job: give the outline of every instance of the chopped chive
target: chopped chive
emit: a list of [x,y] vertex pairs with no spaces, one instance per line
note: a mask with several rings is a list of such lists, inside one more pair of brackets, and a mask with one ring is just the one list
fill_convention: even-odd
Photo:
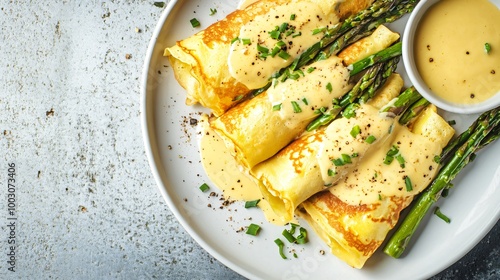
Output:
[[397,154],[399,155],[395,155],[397,156],[395,157],[398,162],[399,163],[401,168],[405,168],[405,160],[401,154]]
[[322,28],[317,28],[312,31],[312,35],[316,35],[317,34],[325,31],[327,29],[324,27]]
[[298,237],[297,235],[296,242],[298,244],[303,244],[307,243],[307,230],[305,228],[301,227],[300,226],[299,231],[300,233]]
[[447,223],[450,223],[451,221],[451,219],[441,212],[439,207],[436,207],[434,211],[434,214],[443,220]]
[[270,52],[271,57],[275,57],[279,52],[281,50],[280,47],[276,46],[275,46],[271,52],[271,54]]
[[449,188],[446,188],[442,190],[441,195],[443,197],[447,197],[449,193]]
[[348,119],[356,116],[356,111],[359,107],[360,105],[357,103],[352,103],[346,107],[342,113],[342,116]]
[[344,163],[352,163],[351,158],[349,155],[345,154],[341,154],[342,159]]
[[306,98],[304,97],[302,100],[305,105],[308,105],[308,102]]
[[294,235],[287,230],[285,228],[282,233],[282,234],[290,243],[294,243],[296,240],[297,239],[293,236]]
[[194,29],[194,27],[198,27],[200,26],[200,22],[195,18],[192,18],[190,21],[191,24]]
[[296,101],[291,101],[291,102],[293,109],[294,113],[298,113],[302,112],[302,111],[299,105]]
[[376,141],[376,137],[372,135],[369,135],[365,140],[366,143],[371,144]]
[[232,44],[240,39],[237,37],[236,37],[231,40],[231,44]]
[[361,130],[359,126],[360,125],[356,125],[351,129],[350,134],[353,138],[355,138],[360,134]]
[[328,171],[328,176],[332,177],[336,175],[337,174],[336,171],[332,170],[333,169],[328,169],[327,173]]
[[243,207],[248,208],[257,207],[257,206],[260,201],[260,199],[256,199],[258,200],[246,201],[245,204],[245,206]]
[[296,14],[291,14],[290,19],[291,20],[295,20]]
[[336,158],[338,159],[333,159],[332,161],[335,166],[341,166],[345,165],[345,164],[341,158]]
[[360,155],[356,152],[355,152],[351,154],[351,158],[355,158],[359,156]]
[[292,37],[293,38],[294,38],[298,37],[302,35],[300,31],[298,32],[293,34]]
[[244,45],[248,45],[251,44],[251,40],[247,38],[245,38],[241,39],[241,40]]
[[284,247],[285,244],[281,241],[282,240],[278,238],[274,240],[274,243],[278,245],[279,249],[279,253],[280,255],[283,259],[287,259],[287,258],[284,253],[283,251]]
[[286,45],[287,44],[283,41],[281,40],[277,42],[276,41],[276,46],[280,48]]
[[441,157],[439,155],[435,155],[434,158],[434,162],[438,163],[439,164],[441,160]]
[[293,253],[294,258],[298,258],[298,254],[297,256],[296,252]]
[[449,119],[448,124],[452,126],[456,124],[456,121],[454,120],[450,120]]
[[491,51],[491,45],[489,43],[485,43],[484,45],[484,49],[487,54],[489,54]]
[[165,2],[154,2],[153,5],[159,8],[161,8],[165,7]]
[[394,158],[395,157],[391,156],[386,155],[384,159],[383,163],[387,165],[390,165],[394,159]]
[[326,112],[327,108],[326,107],[322,107],[320,108],[315,110],[314,113],[317,114],[324,114]]
[[313,67],[310,67],[307,69],[307,73],[311,73],[317,68]]
[[286,30],[288,27],[288,23],[285,22],[281,24],[279,28],[279,31],[282,32],[286,31]]
[[288,60],[286,59],[290,58],[290,55],[286,52],[283,50],[281,50],[278,54],[278,56],[284,59],[284,60]]
[[258,235],[258,234],[260,230],[260,226],[252,223],[252,224],[249,225],[247,229],[246,234],[252,235],[254,236]]
[[258,52],[265,53],[267,54],[269,51],[269,49],[268,48],[263,46],[259,44],[257,44],[257,48]]
[[217,13],[217,9],[213,8],[210,8],[210,14],[209,15],[211,16]]
[[405,176],[405,180],[406,190],[409,192],[413,190],[413,188],[411,180],[409,176]]
[[282,106],[282,103],[274,105],[273,105],[272,109],[273,111],[277,111],[281,110]]
[[290,224],[291,227],[289,231],[292,235],[293,233],[294,235],[296,228],[300,227],[299,225],[294,223],[290,223]]
[[203,192],[205,192],[209,190],[211,188],[207,185],[209,184],[204,183],[198,188]]
[[380,200],[382,200],[382,198],[381,194],[378,194],[379,201]]
[[327,85],[326,84],[326,89],[331,93],[333,89],[332,86],[332,85],[329,81]]
[[271,38],[277,40],[281,38],[281,33],[276,29],[269,32]]

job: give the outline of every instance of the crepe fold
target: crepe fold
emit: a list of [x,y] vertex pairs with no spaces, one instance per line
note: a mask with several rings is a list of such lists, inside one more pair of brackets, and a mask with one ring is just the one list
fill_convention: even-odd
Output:
[[[406,126],[397,125],[384,144],[379,145],[379,149],[363,160],[356,169],[331,188],[326,191],[318,193],[301,204],[300,214],[305,218],[331,249],[332,253],[352,267],[361,268],[382,243],[388,233],[396,224],[403,209],[409,205],[415,195],[419,193],[432,181],[438,170],[438,166],[434,159],[451,138],[454,132],[447,122],[437,114],[435,107],[431,105],[415,120],[411,130]],[[389,150],[396,148],[404,160],[403,164],[396,160],[388,164],[384,162]]]
[[[297,206],[313,195],[335,184],[354,169],[357,165],[371,149],[377,148],[376,143],[389,135],[390,127],[394,125],[395,119],[386,117],[378,113],[378,109],[385,105],[392,99],[398,95],[403,85],[403,79],[397,74],[393,74],[376,94],[374,98],[357,110],[354,118],[341,118],[334,121],[325,128],[317,130],[310,134],[306,134],[295,140],[273,157],[257,165],[251,172],[256,179],[262,194],[269,203],[274,212],[286,222],[291,221]],[[348,156],[349,164],[335,166],[334,161]],[[356,125],[359,129],[359,134],[353,137],[351,131]],[[372,137],[375,141],[366,141],[367,137]]]
[[[252,90],[245,84],[240,82],[231,75],[228,66],[228,59],[233,39],[238,38],[241,29],[256,18],[261,17],[284,5],[293,5],[297,3],[316,5],[332,15],[341,20],[369,6],[373,0],[349,0],[345,1],[339,0],[260,0],[240,10],[236,10],[224,18],[192,36],[183,40],[177,41],[175,45],[165,49],[164,55],[168,57],[176,78],[181,86],[185,88],[187,93],[186,104],[191,105],[198,103],[211,110],[218,117],[236,104],[240,97],[247,94]],[[288,59],[288,64],[292,64],[293,58]],[[315,42],[308,42],[312,45]]]

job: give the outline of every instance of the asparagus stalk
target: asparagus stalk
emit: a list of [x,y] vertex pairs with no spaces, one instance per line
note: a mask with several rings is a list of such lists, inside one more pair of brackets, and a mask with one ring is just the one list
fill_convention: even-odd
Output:
[[358,61],[349,66],[351,70],[349,75],[353,76],[357,74],[366,69],[366,68],[379,62],[385,61],[398,56],[402,54],[402,42],[398,42],[385,49],[366,58]]
[[395,258],[399,258],[402,254],[421,221],[434,203],[439,199],[442,191],[450,185],[450,183],[456,176],[475,156],[475,152],[484,147],[499,137],[500,117],[500,107],[483,113],[465,134],[458,137],[458,142],[452,142],[454,152],[450,159],[443,166],[436,177],[427,189],[418,197],[410,211],[384,248],[385,253]]
[[419,100],[423,98],[422,97],[414,87],[409,87],[404,91],[400,95],[395,101],[393,104],[390,104],[386,106],[381,109],[381,112],[390,113],[394,115],[395,116],[399,115],[405,111],[403,110],[408,111],[412,109],[411,105],[412,105]]
[[410,120],[417,116],[424,108],[430,104],[430,102],[424,98],[421,98],[410,106],[410,108],[404,112],[399,120],[400,124],[406,124],[410,122]]

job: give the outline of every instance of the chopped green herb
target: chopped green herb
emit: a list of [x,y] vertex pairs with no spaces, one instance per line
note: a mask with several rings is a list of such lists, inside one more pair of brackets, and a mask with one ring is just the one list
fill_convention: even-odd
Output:
[[355,158],[359,156],[360,155],[356,152],[355,152],[351,154],[351,158]]
[[251,40],[247,38],[244,38],[242,39],[241,40],[244,45],[250,45],[251,44]]
[[326,89],[331,93],[333,89],[332,86],[332,85],[329,81],[327,85],[326,84]]
[[298,32],[293,34],[292,37],[293,38],[294,38],[298,37],[302,35],[300,31]]
[[406,190],[409,192],[413,190],[413,186],[411,180],[409,176],[405,176],[405,180]]
[[379,201],[380,200],[382,200],[382,198],[381,194],[378,194]]
[[293,253],[294,258],[298,258],[298,254],[297,256],[296,252]]
[[303,244],[307,243],[307,230],[305,228],[301,227],[300,226],[299,231],[300,233],[298,237],[297,235],[296,242],[298,244]]
[[282,50],[278,53],[278,56],[284,59],[284,60],[288,60],[286,59],[290,58],[290,56],[286,51]]
[[296,238],[292,235],[294,234],[290,233],[287,229],[284,229],[282,233],[282,234],[290,243],[294,243],[296,240]]
[[291,102],[293,109],[294,113],[298,113],[302,112],[302,111],[299,105],[296,101],[291,101]]
[[190,22],[193,28],[195,27],[199,27],[200,26],[200,22],[195,18],[194,18],[190,20]]
[[348,119],[356,116],[356,111],[359,107],[360,105],[357,103],[352,103],[346,107],[342,113],[342,116]]
[[209,15],[211,16],[217,13],[217,9],[213,8],[210,8],[210,14]]
[[386,155],[384,159],[384,164],[388,165],[391,164],[394,159],[395,156],[398,155],[399,151],[399,148],[395,145],[393,145],[390,150],[386,153]]
[[284,247],[285,244],[281,241],[282,240],[278,238],[274,240],[275,244],[277,244],[279,248],[279,252],[280,256],[284,259],[288,259],[287,258],[284,253],[283,251]]
[[320,108],[315,110],[314,113],[317,114],[324,114],[326,112],[327,108],[325,107],[320,107]]
[[365,140],[366,143],[371,144],[376,141],[376,137],[372,135],[369,135]]
[[231,40],[231,44],[232,44],[240,39],[237,37],[236,37]]
[[258,52],[265,54],[269,53],[269,49],[268,48],[263,46],[259,44],[257,44],[257,48]]
[[288,231],[292,234],[294,234],[296,229],[296,228],[300,227],[299,225],[294,223],[290,223],[291,229]]
[[277,28],[273,30],[268,32],[269,33],[271,38],[277,40],[281,38],[281,33]]
[[351,129],[350,134],[353,138],[355,138],[360,134],[361,130],[359,126],[360,125],[356,125]]
[[273,111],[277,111],[281,110],[282,106],[281,102],[280,104],[273,105],[272,109]]
[[279,28],[279,32],[284,32],[286,31],[288,27],[288,23],[285,22],[281,24]]
[[401,168],[405,168],[405,160],[401,154],[397,154],[399,155],[395,155],[397,156],[395,157],[398,162],[399,163]]
[[311,73],[317,68],[313,67],[310,67],[307,69],[307,73]]
[[249,225],[247,229],[246,234],[252,235],[254,236],[258,235],[258,234],[260,230],[260,226],[252,223],[252,224]]
[[349,155],[345,154],[341,154],[342,159],[344,163],[352,163],[351,158]]
[[335,166],[341,166],[345,165],[345,164],[341,158],[335,158],[337,159],[333,159],[332,161]]
[[205,192],[209,190],[211,188],[207,185],[209,184],[204,183],[198,188],[203,192]]
[[256,199],[258,200],[246,201],[245,204],[245,206],[243,207],[248,208],[257,207],[257,206],[260,201],[260,199]]
[[324,28],[317,28],[312,31],[312,35],[314,35],[318,34],[322,32],[325,32],[326,31],[326,27],[322,27]]
[[328,176],[332,177],[336,175],[337,174],[336,171],[332,170],[333,169],[328,169],[327,173],[328,171]]
[[308,102],[306,98],[304,97],[302,100],[305,105],[308,105]]
[[456,121],[454,120],[449,120],[448,123],[450,125],[455,125],[456,123]]
[[165,7],[165,2],[154,2],[153,5],[157,7],[161,8]]
[[450,223],[451,221],[452,220],[441,212],[439,207],[436,207],[434,211],[434,214],[443,220],[447,223]]
[[295,20],[296,15],[295,14],[291,14],[290,19],[291,20]]
[[491,45],[489,43],[485,43],[484,48],[485,51],[488,55],[491,51]]
[[434,162],[438,163],[439,164],[441,160],[441,157],[439,155],[435,155],[434,158]]
[[442,190],[441,195],[443,197],[447,197],[449,193],[449,189],[447,188],[446,188]]

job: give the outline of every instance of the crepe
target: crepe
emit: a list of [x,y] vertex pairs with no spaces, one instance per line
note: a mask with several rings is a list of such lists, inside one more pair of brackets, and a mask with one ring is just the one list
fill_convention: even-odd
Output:
[[[393,74],[368,103],[361,106],[356,112],[356,116],[352,118],[341,118],[334,121],[325,128],[303,136],[294,141],[273,157],[255,166],[251,173],[255,177],[264,197],[269,203],[274,212],[281,216],[284,222],[292,221],[294,211],[298,205],[313,195],[336,183],[350,172],[357,166],[357,162],[363,160],[364,155],[377,146],[377,141],[381,141],[389,135],[390,127],[394,125],[395,119],[379,115],[378,110],[390,100],[398,95],[403,85],[403,79],[397,74]],[[340,166],[335,166],[332,160],[342,158],[343,155],[349,155],[351,163]],[[360,127],[360,133],[354,139],[350,130],[356,125]],[[370,143],[365,140],[368,136],[375,137],[376,141]]]
[[[187,90],[186,104],[191,105],[198,103],[211,110],[218,117],[237,103],[240,98],[250,92],[252,87],[235,79],[230,71],[230,54],[232,45],[247,44],[243,41],[234,39],[240,37],[240,32],[248,24],[258,18],[263,18],[270,13],[280,9],[285,6],[291,6],[288,10],[296,12],[293,5],[302,5],[301,7],[314,7],[322,12],[321,23],[317,26],[304,26],[308,28],[316,28],[324,26],[329,26],[369,6],[373,0],[330,0],[326,1],[316,0],[259,0],[241,10],[236,10],[225,18],[192,36],[178,42],[173,46],[165,49],[164,55],[168,57],[174,71],[175,76],[179,84]],[[291,57],[286,59],[285,63],[277,66],[281,67],[292,63],[293,59],[299,53],[290,53]],[[303,30],[303,34],[312,34],[312,30]],[[234,61],[240,61],[242,56],[236,55]],[[297,12],[297,21],[304,20]],[[316,41],[310,40],[307,44],[311,45]],[[266,71],[274,72],[266,65]],[[316,37],[320,38],[323,33],[317,33]],[[266,79],[262,74],[255,77]],[[274,25],[267,25],[267,28],[272,29]],[[255,41],[251,48],[257,47]],[[303,45],[301,49],[305,49],[308,45]],[[252,81],[257,79],[248,79]]]
[[[355,170],[328,190],[317,194],[301,204],[302,210],[298,212],[305,218],[331,249],[332,253],[352,267],[361,268],[382,243],[389,231],[396,225],[401,211],[410,204],[414,196],[421,192],[437,174],[438,166],[434,159],[453,136],[454,131],[447,122],[438,115],[435,108],[432,104],[422,112],[416,120],[411,131],[406,127],[397,124],[390,135],[368,159],[367,155]],[[396,159],[389,164],[383,163],[388,151],[395,148],[399,149],[399,153],[404,159],[403,167]]]

